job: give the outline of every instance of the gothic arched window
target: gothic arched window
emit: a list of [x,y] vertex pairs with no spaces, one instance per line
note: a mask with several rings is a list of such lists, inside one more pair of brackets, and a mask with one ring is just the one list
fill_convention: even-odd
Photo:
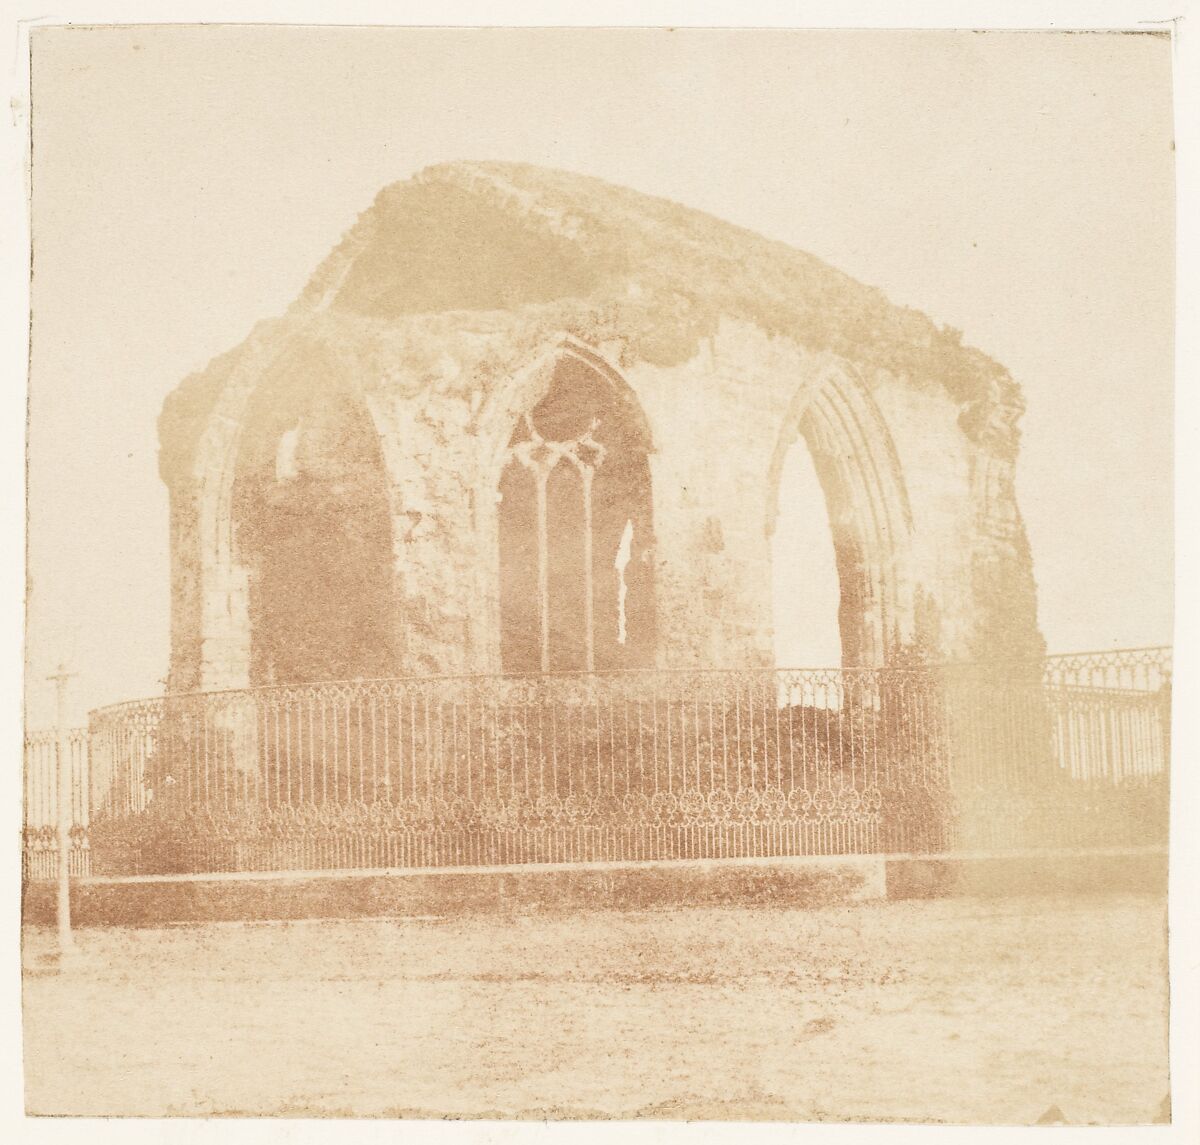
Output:
[[570,352],[559,359],[547,394],[520,418],[512,436],[500,485],[501,656],[505,672],[591,671],[650,666],[654,661],[653,537],[648,435],[634,397],[623,383]]

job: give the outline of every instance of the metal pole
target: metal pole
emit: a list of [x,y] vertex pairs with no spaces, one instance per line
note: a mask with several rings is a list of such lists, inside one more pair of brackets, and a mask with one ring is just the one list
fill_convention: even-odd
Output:
[[71,830],[73,823],[71,762],[67,726],[67,690],[69,678],[75,675],[61,662],[55,673],[48,678],[56,685],[56,734],[58,803],[57,813],[58,833],[57,927],[60,956],[70,954],[75,950],[70,917],[70,864]]

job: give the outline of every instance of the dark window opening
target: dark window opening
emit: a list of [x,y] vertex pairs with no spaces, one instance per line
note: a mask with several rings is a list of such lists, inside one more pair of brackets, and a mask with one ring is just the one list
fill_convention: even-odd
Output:
[[250,573],[251,679],[253,686],[389,676],[395,672],[392,632],[392,534],[385,476],[374,426],[366,410],[347,393],[336,390],[312,395],[303,401],[277,401],[256,420],[236,489],[239,546]]
[[632,396],[581,359],[568,355],[560,360],[547,395],[521,419],[510,441],[510,457],[500,483],[501,656],[505,672],[581,671],[647,667],[654,663],[655,638],[651,485],[645,432]]

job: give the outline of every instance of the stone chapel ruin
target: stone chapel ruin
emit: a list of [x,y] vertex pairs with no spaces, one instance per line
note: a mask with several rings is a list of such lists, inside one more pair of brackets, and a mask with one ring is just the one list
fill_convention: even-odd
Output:
[[[808,255],[689,209],[580,176],[506,163],[449,163],[384,189],[318,269],[296,302],[172,392],[160,416],[160,468],[170,500],[171,650],[166,694],[94,711],[86,738],[87,791],[76,836],[79,868],[116,875],[843,856],[849,881],[866,878],[856,856],[914,856],[1160,844],[1166,838],[1170,691],[1169,649],[1044,656],[1029,547],[1013,489],[1022,395],[1005,369],[946,330]],[[776,663],[783,619],[810,630],[826,618],[833,663]],[[792,564],[827,541],[827,603],[802,569],[771,567],[782,551]],[[788,469],[806,450],[811,503],[782,505]],[[55,844],[52,827],[31,828],[28,867],[39,870]],[[804,548],[788,548],[799,514],[810,528]],[[774,615],[780,597],[805,605]]]
[[812,453],[835,537],[844,666],[880,667],[922,656],[928,660],[1040,655],[1030,554],[1013,487],[1022,396],[1006,370],[941,327],[801,252],[677,205],[572,174],[501,163],[451,163],[385,189],[316,272],[297,302],[171,394],[160,417],[161,473],[170,491],[172,575],[171,693],[395,676],[766,666],[772,664],[771,547],[783,455],[799,436]]

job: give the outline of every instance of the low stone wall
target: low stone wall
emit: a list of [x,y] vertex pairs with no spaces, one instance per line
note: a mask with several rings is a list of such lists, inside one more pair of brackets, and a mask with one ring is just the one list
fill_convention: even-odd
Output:
[[[933,857],[875,856],[527,866],[523,867],[390,871],[344,871],[81,879],[72,886],[73,923],[79,926],[158,926],[191,922],[618,910],[670,909],[686,906],[810,908],[853,901],[971,895],[1081,894],[1120,891],[1166,894],[1167,855],[1164,849],[1081,853],[1049,852],[1001,856]],[[55,889],[53,882],[30,882],[23,889],[23,921],[29,925],[48,925],[54,921]]]
[[887,857],[884,861],[888,899],[936,898],[957,895],[988,897],[1047,894],[1063,895],[1128,892],[1166,895],[1168,859],[1166,847],[1080,851],[1035,851],[1006,855],[985,854],[954,857],[922,856]]

